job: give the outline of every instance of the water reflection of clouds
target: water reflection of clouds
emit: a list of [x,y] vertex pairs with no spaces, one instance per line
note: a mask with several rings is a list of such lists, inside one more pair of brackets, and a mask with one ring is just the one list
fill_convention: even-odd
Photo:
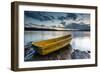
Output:
[[73,49],[78,49],[84,51],[90,50],[90,41],[89,37],[80,37],[72,39],[71,44]]
[[71,33],[73,38],[82,37],[87,37],[85,36],[89,37],[90,36],[90,32],[89,31],[85,32],[87,31],[80,31],[82,32],[77,31],[79,32],[75,31],[73,32],[69,32]]
[[49,31],[47,31],[41,32],[41,33],[40,37],[41,35],[41,40],[45,40],[55,38],[61,37],[62,36],[68,34],[68,32],[61,32],[61,34],[59,30],[59,32],[53,31],[51,31],[47,32]]

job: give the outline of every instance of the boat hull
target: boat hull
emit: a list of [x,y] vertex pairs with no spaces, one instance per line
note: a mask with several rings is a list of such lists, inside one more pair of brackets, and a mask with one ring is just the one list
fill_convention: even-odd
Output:
[[32,45],[36,47],[36,49],[40,55],[46,55],[53,52],[58,50],[68,45],[69,44],[70,44],[72,38],[71,35],[66,35],[64,36],[52,39],[40,41],[41,42],[33,42]]

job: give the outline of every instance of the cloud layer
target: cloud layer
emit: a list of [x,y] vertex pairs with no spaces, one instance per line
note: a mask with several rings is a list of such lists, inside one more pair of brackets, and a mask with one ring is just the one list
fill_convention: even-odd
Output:
[[48,24],[55,25],[60,25],[58,24],[62,25],[60,24],[64,25],[62,26],[67,25],[71,23],[79,23],[90,24],[90,14],[76,13],[70,13],[56,12],[47,12],[33,11],[25,11],[24,13],[25,23],[31,23],[35,24],[33,23],[37,24],[41,24],[41,23],[45,25],[45,24],[50,25]]

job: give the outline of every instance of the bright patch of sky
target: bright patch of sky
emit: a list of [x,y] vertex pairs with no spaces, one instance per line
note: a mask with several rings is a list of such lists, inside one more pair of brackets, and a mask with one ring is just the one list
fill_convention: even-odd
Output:
[[52,26],[56,26],[63,27],[70,24],[71,23],[76,23],[82,25],[80,24],[84,24],[89,25],[90,23],[90,14],[84,14],[86,13],[82,14],[84,13],[70,13],[56,12],[46,12],[32,11],[25,11],[24,14],[24,23],[27,24],[34,24],[39,25]]

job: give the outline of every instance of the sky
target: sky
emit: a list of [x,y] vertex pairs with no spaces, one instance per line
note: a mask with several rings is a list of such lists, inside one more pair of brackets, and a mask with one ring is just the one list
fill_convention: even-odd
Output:
[[84,13],[71,13],[57,12],[47,12],[33,11],[24,11],[24,23],[27,24],[34,24],[38,25],[53,26],[59,26],[64,27],[62,26],[70,25],[70,23],[74,23],[81,24],[90,25],[90,14]]

